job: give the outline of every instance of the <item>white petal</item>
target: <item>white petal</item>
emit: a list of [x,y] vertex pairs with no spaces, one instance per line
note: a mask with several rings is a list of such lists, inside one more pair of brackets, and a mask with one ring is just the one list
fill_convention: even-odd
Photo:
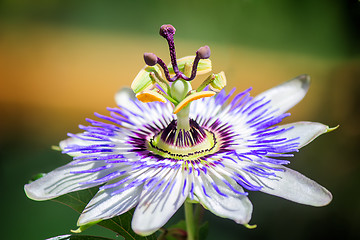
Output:
[[276,116],[284,113],[298,103],[304,97],[307,92],[310,83],[310,79],[308,75],[301,75],[286,82],[268,90],[256,96],[251,102],[257,101],[258,100],[264,98],[263,102],[270,100],[272,101],[266,106],[270,106],[269,112],[276,110],[274,115]]
[[124,88],[122,89],[116,93],[115,98],[115,102],[120,106],[127,106],[132,105],[134,104],[130,101],[136,99],[134,92],[129,88]]
[[[73,145],[85,146],[86,145],[91,145],[90,141],[85,141],[75,137],[71,137],[64,140],[62,140],[59,144],[59,148],[60,146],[61,150],[65,150],[66,147]],[[81,133],[75,135],[80,136],[81,136]]]
[[[186,175],[182,174],[181,169],[173,170],[164,178],[165,182],[171,181],[165,191],[162,189],[168,184],[166,183],[159,189],[155,192],[152,192],[151,189],[143,191],[139,204],[134,213],[132,221],[132,228],[137,234],[145,236],[151,234],[163,226],[182,205],[187,197],[189,192],[189,186],[190,184]],[[184,188],[184,183],[186,180],[186,185]]]
[[[225,183],[213,176],[212,175],[212,180],[206,178],[202,173],[200,177],[195,177],[196,181],[194,194],[198,197],[201,204],[216,215],[224,218],[228,218],[233,220],[237,223],[241,224],[245,224],[249,222],[251,218],[252,210],[252,205],[250,201],[247,196],[236,193],[228,187]],[[237,191],[244,192],[241,186],[231,179],[228,179],[228,181],[233,187]],[[228,196],[223,196],[218,193],[211,184],[210,181],[213,181],[219,189],[219,191]],[[204,192],[203,187],[205,188],[206,194]]]
[[276,172],[277,177],[276,179],[272,178],[273,179],[262,178],[260,179],[265,186],[261,191],[273,195],[277,196],[299,203],[314,206],[323,206],[328,204],[332,200],[332,196],[330,192],[326,189],[314,181],[295,171],[288,168],[282,167],[285,171],[281,172]]
[[276,138],[285,138],[290,139],[299,138],[299,139],[295,141],[300,143],[299,148],[300,148],[306,145],[322,134],[323,134],[332,130],[327,126],[323,124],[314,122],[307,122],[303,121],[305,122],[298,122],[279,126],[279,129],[289,128],[292,127],[292,129],[288,130],[285,132],[276,136]]
[[72,165],[72,163],[65,165],[54,170],[47,174],[43,177],[29,184],[26,184],[24,188],[26,193],[28,197],[34,200],[45,200],[54,198],[67,193],[84,189],[92,187],[100,184],[101,183],[83,184],[82,183],[100,178],[105,176],[115,170],[111,169],[105,169],[98,172],[90,173],[70,173],[76,171],[84,171],[101,167],[106,165],[106,163],[98,161],[100,162],[88,162],[77,164]]
[[[80,137],[80,138],[76,137],[71,137],[61,141],[59,144],[59,146],[63,151],[66,150],[67,147],[72,145],[85,146],[89,146],[95,144],[94,141],[89,141],[80,139],[81,137],[81,135],[83,134],[79,133],[75,135]],[[73,157],[75,157],[84,155],[86,155],[79,152],[72,152],[67,154]],[[88,137],[86,138],[90,139],[92,138]]]
[[99,191],[88,204],[84,210],[79,218],[78,222],[78,226],[84,225],[88,223],[100,220],[108,219],[122,214],[135,207],[139,200],[140,196],[143,186],[142,184],[138,186],[127,189],[124,191],[115,195],[111,196],[113,192],[127,186],[123,183],[121,186],[102,190]]

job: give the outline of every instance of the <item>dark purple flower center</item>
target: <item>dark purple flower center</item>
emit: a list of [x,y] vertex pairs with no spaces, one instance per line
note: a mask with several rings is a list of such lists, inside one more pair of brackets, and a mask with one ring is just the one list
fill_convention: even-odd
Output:
[[148,144],[148,149],[164,157],[169,158],[180,160],[186,159],[191,160],[199,159],[198,158],[215,152],[219,146],[217,142],[215,133],[206,129],[202,128],[194,119],[190,119],[190,130],[178,129],[177,126],[176,120],[174,120],[165,128],[149,139]]

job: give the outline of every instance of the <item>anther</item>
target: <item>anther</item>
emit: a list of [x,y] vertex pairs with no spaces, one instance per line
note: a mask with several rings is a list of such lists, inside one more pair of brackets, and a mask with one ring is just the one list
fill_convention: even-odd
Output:
[[192,72],[190,78],[185,80],[189,81],[193,80],[196,77],[197,67],[200,60],[201,59],[207,59],[209,58],[211,53],[210,48],[206,45],[202,47],[201,47],[197,50],[195,58],[193,64]]
[[158,59],[156,55],[153,53],[144,53],[144,59],[145,63],[149,66],[155,66],[153,65],[157,64],[157,59]]

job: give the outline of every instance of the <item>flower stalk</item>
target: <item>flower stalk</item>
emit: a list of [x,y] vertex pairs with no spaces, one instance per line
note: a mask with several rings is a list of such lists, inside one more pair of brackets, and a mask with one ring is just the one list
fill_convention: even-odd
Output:
[[199,239],[200,235],[200,227],[202,220],[202,219],[204,212],[204,208],[200,205],[202,204],[196,204],[194,212],[194,216],[195,230],[195,239]]
[[185,209],[185,217],[187,233],[188,235],[187,240],[196,240],[195,235],[195,227],[196,223],[194,220],[193,208],[193,204],[191,202],[187,201],[186,200],[184,205]]

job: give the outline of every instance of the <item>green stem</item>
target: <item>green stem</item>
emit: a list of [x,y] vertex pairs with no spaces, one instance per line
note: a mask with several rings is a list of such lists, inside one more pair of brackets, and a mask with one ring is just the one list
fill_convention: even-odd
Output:
[[195,231],[195,239],[199,239],[199,228],[201,224],[201,221],[203,213],[203,209],[201,205],[200,204],[196,204],[194,214]]
[[187,233],[188,236],[187,240],[195,240],[195,224],[193,214],[193,208],[192,203],[185,201],[185,217]]

